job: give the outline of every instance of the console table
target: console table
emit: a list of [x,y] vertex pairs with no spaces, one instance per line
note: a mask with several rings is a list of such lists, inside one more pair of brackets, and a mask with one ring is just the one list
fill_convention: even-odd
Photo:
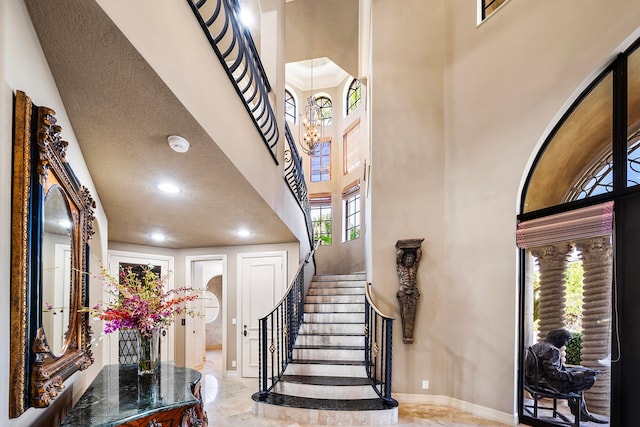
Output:
[[123,365],[105,365],[100,372],[64,420],[60,426],[107,427],[207,427],[207,419],[201,399],[200,388],[201,373],[193,369],[176,367],[173,362],[163,362],[156,376],[138,377],[137,364]]

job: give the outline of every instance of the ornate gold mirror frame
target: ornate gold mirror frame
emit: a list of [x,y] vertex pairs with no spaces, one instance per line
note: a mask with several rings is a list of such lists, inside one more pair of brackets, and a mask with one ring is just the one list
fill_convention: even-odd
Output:
[[[88,305],[88,266],[89,240],[92,235],[95,203],[86,187],[81,186],[65,157],[68,143],[61,140],[61,127],[56,124],[55,112],[49,108],[35,106],[24,92],[17,91],[14,106],[14,131],[11,256],[12,260],[11,283],[10,394],[9,415],[12,419],[19,416],[29,407],[47,407],[64,386],[63,381],[78,370],[84,370],[94,362],[90,347],[89,313],[78,311]],[[44,204],[47,191],[55,185],[60,191],[71,218],[70,236],[71,264],[69,302],[69,325],[62,333],[64,341],[59,355],[51,352],[43,326],[43,264]]]

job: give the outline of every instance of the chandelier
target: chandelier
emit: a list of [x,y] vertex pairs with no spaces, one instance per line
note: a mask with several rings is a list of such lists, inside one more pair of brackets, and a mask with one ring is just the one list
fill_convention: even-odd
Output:
[[303,132],[301,146],[302,150],[309,156],[318,154],[320,150],[320,141],[322,137],[323,129],[323,120],[320,118],[319,109],[314,96],[310,96],[307,100],[305,111],[302,122],[303,126]]
[[312,58],[311,63],[311,91],[312,95],[308,98],[305,107],[304,114],[302,118],[302,127],[301,148],[304,153],[310,156],[318,154],[321,148],[320,144],[323,134],[323,120],[320,113],[320,109],[313,94],[313,65],[314,61]]

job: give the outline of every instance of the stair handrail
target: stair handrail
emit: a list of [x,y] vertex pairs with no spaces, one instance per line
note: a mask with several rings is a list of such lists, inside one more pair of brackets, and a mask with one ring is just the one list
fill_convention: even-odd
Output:
[[385,401],[391,403],[395,402],[391,396],[392,382],[392,334],[394,318],[383,313],[376,305],[373,300],[371,293],[372,284],[368,282],[365,286],[365,363],[367,374],[376,393]]
[[[240,6],[238,0],[187,0],[198,22],[211,46],[222,65],[276,164],[279,164],[276,156],[279,133],[275,114],[270,103],[268,94],[271,88],[253,39],[248,29],[240,23],[239,16]],[[203,13],[207,16],[206,20]]]
[[288,364],[293,358],[293,349],[304,314],[305,287],[304,272],[306,266],[314,256],[316,250],[321,240],[316,240],[310,251],[300,263],[293,279],[280,300],[268,314],[258,320],[259,324],[259,395],[264,397],[269,393],[281,378]]

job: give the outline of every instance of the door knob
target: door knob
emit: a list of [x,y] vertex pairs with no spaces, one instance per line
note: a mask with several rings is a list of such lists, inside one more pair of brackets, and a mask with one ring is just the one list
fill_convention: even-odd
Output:
[[244,327],[243,335],[246,336],[247,336],[247,325],[243,325]]

